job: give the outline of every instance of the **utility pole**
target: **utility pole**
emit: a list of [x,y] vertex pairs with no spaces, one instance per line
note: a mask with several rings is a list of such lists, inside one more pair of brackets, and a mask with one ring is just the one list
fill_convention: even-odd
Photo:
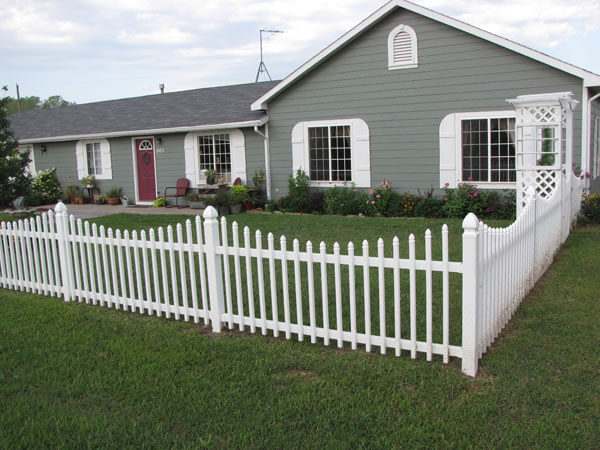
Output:
[[260,29],[260,61],[258,69],[256,76],[255,82],[258,82],[261,73],[265,72],[271,82],[272,79],[263,60],[263,33],[283,33],[283,31],[277,30],[270,30]]
[[17,100],[18,112],[21,112],[20,93],[19,90],[19,86],[17,83],[16,86]]

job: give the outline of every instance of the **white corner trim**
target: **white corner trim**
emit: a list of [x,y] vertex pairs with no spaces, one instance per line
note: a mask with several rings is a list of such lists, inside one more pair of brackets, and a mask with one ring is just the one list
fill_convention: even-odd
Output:
[[506,48],[570,74],[582,78],[584,86],[600,86],[600,75],[598,75],[530,48],[445,15],[415,4],[405,0],[391,0],[347,32],[300,67],[254,102],[251,106],[252,110],[266,110],[268,101],[333,53],[375,23],[393,9],[397,7],[403,8],[478,37]]
[[132,130],[113,132],[98,133],[77,135],[65,135],[23,139],[19,140],[18,143],[23,144],[34,143],[67,141],[83,139],[111,138],[116,137],[125,137],[129,136],[136,137],[139,135],[150,135],[185,132],[200,131],[204,131],[261,126],[268,122],[269,118],[266,116],[258,120],[238,122],[194,126],[176,127],[154,129],[142,130]]
[[[400,24],[391,31],[388,36],[388,66],[389,70],[405,69],[418,67],[418,54],[417,35],[413,28],[404,24]],[[398,33],[405,32],[410,36],[411,51],[412,55],[410,61],[400,62],[395,62],[395,39]]]

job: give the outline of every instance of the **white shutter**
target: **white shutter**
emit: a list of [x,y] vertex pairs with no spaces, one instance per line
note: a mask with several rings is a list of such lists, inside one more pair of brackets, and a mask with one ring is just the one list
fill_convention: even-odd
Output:
[[239,176],[243,184],[246,184],[246,163],[245,140],[242,130],[237,129],[229,131],[230,137],[231,165],[231,180],[232,184]]
[[351,124],[353,138],[352,159],[352,164],[353,168],[352,173],[352,180],[357,187],[371,187],[370,160],[370,138],[368,125],[361,119],[352,119]]
[[443,188],[447,187],[456,188],[460,177],[458,173],[459,168],[457,161],[460,155],[456,138],[456,114],[449,114],[441,121],[440,128],[440,187]]
[[297,170],[304,170],[308,175],[308,148],[305,148],[305,131],[304,122],[300,122],[293,127],[292,134],[292,172],[295,176]]
[[95,178],[102,179],[112,179],[112,164],[111,159],[110,144],[108,140],[105,139],[100,141],[101,160],[102,166],[102,174]]
[[197,135],[196,133],[188,133],[184,140],[184,155],[185,173],[185,177],[189,180],[192,187],[205,183],[205,177],[203,176],[204,183],[200,182],[198,159],[198,154],[196,145]]
[[80,180],[84,178],[87,174],[87,159],[85,141],[78,141],[76,144],[76,159],[78,178]]

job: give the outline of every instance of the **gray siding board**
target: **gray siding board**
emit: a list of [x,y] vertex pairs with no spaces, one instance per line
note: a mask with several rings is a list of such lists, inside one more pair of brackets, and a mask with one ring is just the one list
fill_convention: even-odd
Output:
[[[360,35],[269,102],[272,187],[276,198],[287,191],[287,177],[292,171],[291,130],[295,124],[302,121],[359,118],[365,120],[370,128],[371,152],[371,183],[376,184],[384,178],[392,179],[400,191],[439,187],[439,124],[447,114],[458,112],[511,110],[512,106],[504,100],[524,94],[564,91],[572,91],[577,100],[581,100],[582,80],[499,46],[413,13],[398,9]],[[390,31],[400,23],[410,25],[418,34],[419,68],[389,71],[387,65],[387,38]],[[579,160],[581,140],[581,108],[577,108],[574,122],[575,161]]]

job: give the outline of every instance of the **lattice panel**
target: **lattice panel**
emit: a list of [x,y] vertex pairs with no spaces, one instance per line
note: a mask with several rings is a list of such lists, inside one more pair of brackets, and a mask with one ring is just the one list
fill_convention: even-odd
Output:
[[526,194],[528,186],[532,186],[535,190],[538,196],[542,198],[550,198],[556,189],[559,171],[529,171],[527,172],[522,172],[519,184],[519,194],[522,205],[525,205]]
[[531,106],[520,108],[521,118],[523,123],[531,124],[532,123],[538,124],[557,123],[561,121],[561,109],[559,105],[542,105],[538,106]]

